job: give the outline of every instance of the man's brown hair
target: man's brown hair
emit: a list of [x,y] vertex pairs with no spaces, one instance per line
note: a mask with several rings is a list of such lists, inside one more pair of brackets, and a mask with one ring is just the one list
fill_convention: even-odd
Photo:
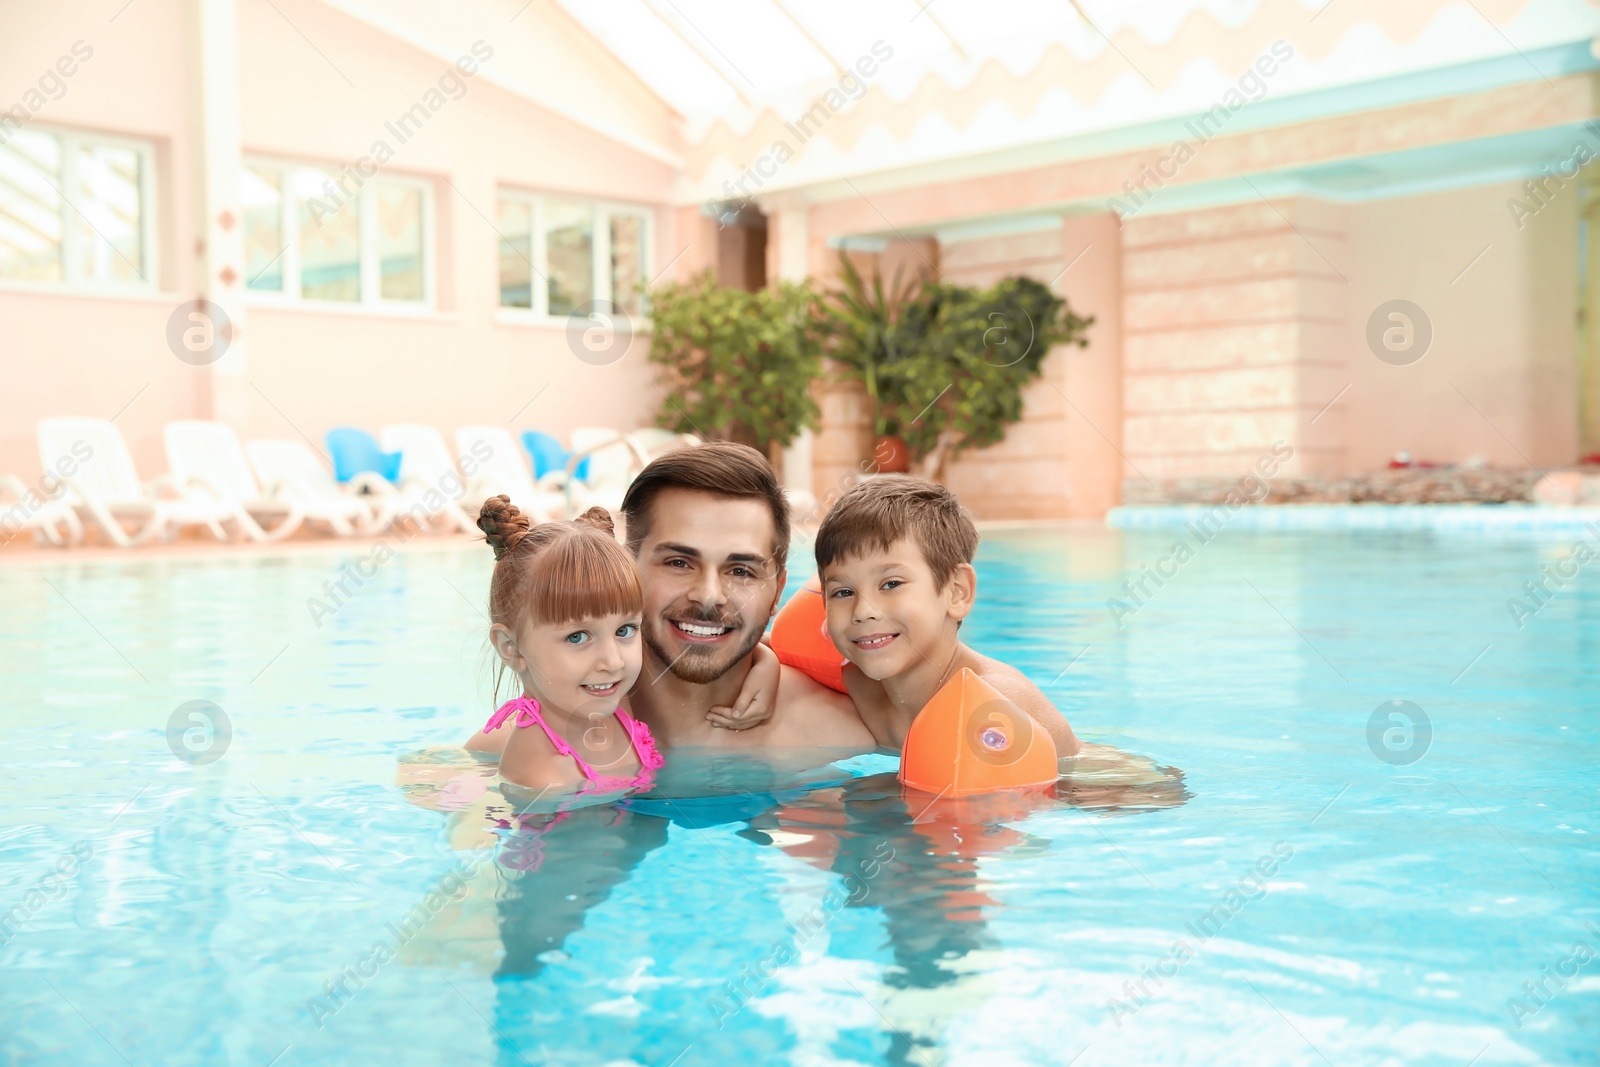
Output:
[[769,507],[774,523],[773,560],[778,567],[784,567],[790,538],[790,505],[768,461],[754,448],[732,442],[710,442],[669,452],[648,463],[627,489],[620,509],[626,520],[626,545],[636,558],[650,532],[653,502],[662,491],[673,488],[702,492],[722,497],[759,499]]
[[819,527],[814,546],[819,572],[835,561],[875,549],[884,551],[909,534],[921,551],[938,586],[942,589],[959,565],[972,562],[980,537],[970,514],[946,487],[904,475],[879,475],[859,483],[840,497]]

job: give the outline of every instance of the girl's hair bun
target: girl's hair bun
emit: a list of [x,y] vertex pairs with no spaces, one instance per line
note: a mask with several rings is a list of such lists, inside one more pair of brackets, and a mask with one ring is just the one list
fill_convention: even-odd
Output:
[[477,519],[477,526],[485,535],[485,539],[493,550],[497,561],[516,548],[532,527],[528,516],[511,503],[507,495],[502,494],[485,500]]
[[609,512],[602,506],[592,506],[574,521],[579,525],[595,528],[610,536],[614,536],[615,532],[614,522]]

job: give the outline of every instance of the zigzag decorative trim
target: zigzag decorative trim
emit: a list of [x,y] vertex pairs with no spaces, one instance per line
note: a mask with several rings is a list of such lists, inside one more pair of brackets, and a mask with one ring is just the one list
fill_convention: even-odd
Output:
[[[1264,0],[1244,27],[1227,28],[1204,8],[1187,16],[1169,44],[1155,46],[1127,27],[1114,32],[1110,46],[1089,62],[1075,57],[1063,43],[1049,45],[1028,74],[1019,77],[998,58],[985,59],[973,77],[958,87],[931,71],[922,77],[912,93],[898,101],[880,86],[871,86],[857,103],[831,117],[817,135],[844,154],[853,149],[873,126],[881,126],[897,141],[906,141],[917,124],[936,113],[958,132],[969,128],[983,109],[999,103],[1020,119],[1032,115],[1049,92],[1064,90],[1087,108],[1101,101],[1114,83],[1131,75],[1153,84],[1158,94],[1172,89],[1184,69],[1198,58],[1209,58],[1223,70],[1244,72],[1272,40],[1285,39],[1303,56],[1314,61],[1329,57],[1352,32],[1375,28],[1400,47],[1414,43],[1435,20],[1453,13],[1476,11],[1498,27],[1514,21],[1534,0],[1462,0],[1437,8],[1388,0],[1335,0],[1314,18],[1294,0]],[[684,150],[686,177],[699,180],[719,158],[741,164],[779,140],[794,141],[786,125],[804,111],[787,118],[768,107],[742,133],[720,118]]]

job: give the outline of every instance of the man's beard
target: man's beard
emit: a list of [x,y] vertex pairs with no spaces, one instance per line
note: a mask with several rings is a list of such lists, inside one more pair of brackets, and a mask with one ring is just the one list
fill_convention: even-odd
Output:
[[[656,618],[653,622],[646,620],[642,636],[646,646],[674,677],[691,684],[704,685],[715,681],[727,673],[752,652],[761,639],[762,630],[752,628],[742,646],[724,662],[719,664],[712,657],[711,650],[691,644],[676,658],[666,649],[654,625],[671,628],[672,623],[664,618]],[[733,625],[737,630],[742,624],[721,618],[697,620],[710,625]]]

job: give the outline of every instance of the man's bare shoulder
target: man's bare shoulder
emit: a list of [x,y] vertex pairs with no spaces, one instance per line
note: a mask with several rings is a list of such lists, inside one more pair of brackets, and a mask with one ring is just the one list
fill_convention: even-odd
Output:
[[871,733],[863,723],[850,697],[821,685],[800,670],[784,665],[781,670],[777,699],[778,731],[789,743],[854,748],[864,751],[874,748],[876,743]]

